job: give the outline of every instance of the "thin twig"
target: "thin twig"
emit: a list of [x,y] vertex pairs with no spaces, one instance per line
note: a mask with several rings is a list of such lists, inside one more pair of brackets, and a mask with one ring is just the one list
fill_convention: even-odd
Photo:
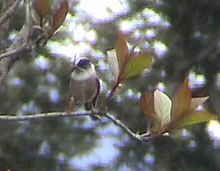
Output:
[[107,119],[111,121],[116,125],[123,129],[130,137],[138,141],[145,142],[149,140],[150,139],[149,135],[144,135],[146,134],[140,135],[141,134],[136,134],[130,130],[127,126],[118,119],[112,115],[108,113],[103,114],[98,113],[84,112],[80,113],[74,112],[69,113],[63,112],[51,112],[49,113],[40,113],[36,114],[20,115],[2,114],[0,116],[0,121],[23,121],[30,120],[49,119],[54,119],[68,117],[81,117],[94,115],[98,115],[106,117]]
[[12,6],[7,9],[8,10],[4,12],[4,13],[0,18],[0,26],[5,23],[8,18],[12,17],[15,11],[15,10],[18,6],[22,0],[16,0]]
[[30,0],[26,0],[24,1],[25,3],[25,23],[28,27],[28,35],[32,34],[31,33],[31,32],[33,25],[31,13]]
[[52,112],[48,113],[40,113],[36,114],[20,115],[11,115],[3,114],[5,115],[0,115],[0,121],[20,121],[31,120],[48,119],[53,119],[51,118],[55,119],[65,117],[76,117],[87,116],[91,115],[91,112],[77,113],[73,112],[75,113],[58,112]]
[[123,129],[130,137],[134,139],[142,142],[144,141],[148,141],[150,137],[148,135],[142,134],[145,136],[143,136],[139,134],[137,134],[132,131],[123,123],[118,119],[116,118],[112,115],[108,113],[106,113],[102,115],[104,116],[110,120],[116,125]]
[[14,55],[19,56],[19,54],[24,52],[25,51],[30,49],[25,45],[22,46],[7,52],[0,54],[0,60],[5,59],[3,58],[9,57],[9,58],[14,56],[16,56]]

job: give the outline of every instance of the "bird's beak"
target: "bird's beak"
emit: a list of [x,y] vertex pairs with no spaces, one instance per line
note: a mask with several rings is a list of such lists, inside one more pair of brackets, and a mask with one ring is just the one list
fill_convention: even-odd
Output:
[[77,68],[76,66],[72,66],[71,68],[71,72],[75,71]]

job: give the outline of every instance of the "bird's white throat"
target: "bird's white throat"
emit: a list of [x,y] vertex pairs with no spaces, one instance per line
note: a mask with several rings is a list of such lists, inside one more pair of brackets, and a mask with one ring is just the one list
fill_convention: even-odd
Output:
[[96,78],[96,73],[94,65],[90,65],[92,66],[87,69],[81,72],[77,72],[79,73],[73,71],[71,75],[71,78],[78,81],[82,81],[95,76]]

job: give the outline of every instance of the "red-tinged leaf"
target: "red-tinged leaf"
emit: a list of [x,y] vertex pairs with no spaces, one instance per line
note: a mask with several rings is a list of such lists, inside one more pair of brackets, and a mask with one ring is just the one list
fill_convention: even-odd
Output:
[[67,1],[65,0],[63,0],[63,1],[60,5],[58,9],[56,11],[53,17],[51,25],[51,34],[53,34],[63,23],[65,19],[69,9],[69,5]]
[[173,97],[172,102],[173,106],[172,104],[172,119],[178,118],[181,114],[188,112],[190,110],[191,98],[191,92],[188,86],[188,82],[186,79],[177,89]]
[[186,113],[186,114],[174,123],[173,124],[172,129],[176,129],[186,127],[186,126],[195,124],[199,123],[206,122],[212,119],[216,119],[216,116],[214,114],[204,111],[194,111],[192,112]]
[[154,108],[156,115],[157,118],[160,122],[160,127],[161,127],[169,122],[170,122],[171,114],[171,108],[172,104],[170,99],[167,95],[162,92],[161,92],[158,90],[157,89],[154,93]]
[[155,116],[154,105],[154,96],[153,92],[145,92],[142,96],[140,100],[140,103],[143,111],[149,120],[150,117],[151,119],[154,114]]
[[[128,60],[129,54],[128,48],[126,40],[124,36],[121,32],[118,32],[116,39],[115,47],[116,55],[118,63],[118,72],[116,68],[115,70],[117,74],[117,79],[116,77],[115,83],[109,95],[109,98],[113,96],[116,90],[120,84],[124,79],[124,72],[125,66]],[[116,63],[115,61],[114,63]]]
[[148,128],[147,130],[151,132],[153,127],[156,125],[154,125],[156,117],[154,109],[154,96],[153,92],[145,92],[142,96],[140,100],[140,103],[142,110],[146,116],[147,118],[148,124]]
[[124,75],[124,79],[127,79],[135,76],[141,73],[144,69],[148,68],[152,65],[153,61],[153,59],[154,59],[152,54],[148,52],[140,52],[142,53],[135,54],[131,56],[130,57],[127,63],[126,63],[123,75]]
[[36,12],[41,19],[45,17],[49,12],[50,8],[50,0],[33,0],[33,5]]
[[209,97],[207,96],[205,97],[199,97],[193,98],[191,99],[190,110],[193,110],[197,107],[205,102]]
[[121,32],[118,32],[116,39],[115,50],[116,48],[116,54],[118,61],[119,66],[119,70],[121,73],[124,69],[124,67],[128,59],[129,53],[129,52],[126,40],[124,36]]

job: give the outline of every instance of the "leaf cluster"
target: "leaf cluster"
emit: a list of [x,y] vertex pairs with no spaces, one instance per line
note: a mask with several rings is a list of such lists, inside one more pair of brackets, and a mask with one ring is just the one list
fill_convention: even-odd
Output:
[[[42,28],[45,27],[50,27],[50,30],[48,34],[48,37],[52,37],[52,36],[59,27],[61,26],[65,19],[69,9],[69,5],[67,0],[62,0],[56,9],[51,9],[52,3],[50,0],[33,0],[33,6],[38,16],[40,21],[40,25]],[[46,17],[50,14],[50,10],[54,10],[53,11],[52,17],[49,19],[49,23],[47,20],[46,22]]]
[[[206,101],[208,97],[204,97],[192,98],[192,94],[190,89],[188,85],[188,81],[186,80],[179,85],[174,94],[172,100],[164,93],[156,89],[154,92],[144,92],[140,100],[140,104],[146,116],[148,121],[148,125],[147,132],[148,136],[161,135],[165,133],[169,133],[174,130],[198,123],[208,121],[215,118],[214,114],[207,112],[203,110],[197,110],[197,107]],[[152,66],[154,58],[152,53],[139,51],[140,52],[135,52],[135,47],[129,49],[125,37],[122,32],[118,32],[115,45],[115,50],[108,51],[108,63],[111,71],[115,78],[115,82],[109,96],[110,97],[114,96],[115,91],[121,83],[125,80],[133,77],[141,73],[144,69],[149,68]]]

